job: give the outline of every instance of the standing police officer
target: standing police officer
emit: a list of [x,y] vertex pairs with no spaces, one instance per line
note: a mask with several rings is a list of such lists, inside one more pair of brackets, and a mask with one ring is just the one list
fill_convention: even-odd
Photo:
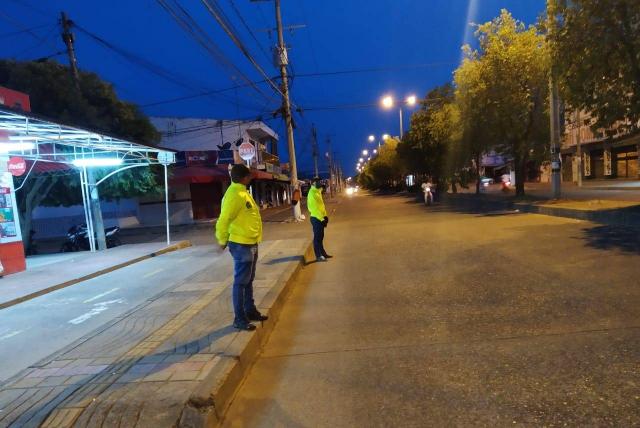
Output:
[[327,226],[329,220],[323,200],[322,193],[322,184],[320,178],[316,177],[308,193],[307,200],[307,206],[310,213],[312,227],[314,236],[313,243],[316,261],[323,262],[332,257],[326,253],[323,244],[324,234],[324,230]]
[[250,331],[256,328],[250,321],[264,321],[269,318],[261,314],[256,307],[253,296],[253,286],[258,258],[258,245],[262,239],[262,223],[259,209],[247,188],[251,180],[251,173],[248,167],[240,164],[232,166],[231,173],[232,183],[225,193],[222,203],[221,213],[216,225],[216,239],[223,250],[228,246],[234,261],[234,280],[232,294],[233,309],[235,315],[233,325],[237,329]]

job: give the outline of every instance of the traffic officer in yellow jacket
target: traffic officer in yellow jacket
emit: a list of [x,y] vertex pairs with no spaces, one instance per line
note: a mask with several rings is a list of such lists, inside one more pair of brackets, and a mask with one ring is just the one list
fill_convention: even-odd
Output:
[[307,200],[307,206],[310,213],[311,222],[314,236],[313,243],[315,255],[318,262],[323,262],[333,257],[326,253],[323,245],[324,235],[324,229],[327,227],[329,219],[326,210],[322,195],[322,189],[323,187],[320,178],[314,178],[312,185],[308,193]]
[[250,331],[256,328],[250,321],[264,321],[269,318],[261,314],[256,307],[253,296],[253,286],[258,258],[258,245],[262,239],[262,222],[260,213],[257,205],[247,188],[251,180],[251,174],[249,168],[244,165],[234,165],[231,170],[232,183],[226,191],[222,201],[221,213],[216,224],[216,239],[223,250],[228,247],[233,258],[234,264],[234,280],[232,294],[233,309],[235,314],[233,325],[237,329]]

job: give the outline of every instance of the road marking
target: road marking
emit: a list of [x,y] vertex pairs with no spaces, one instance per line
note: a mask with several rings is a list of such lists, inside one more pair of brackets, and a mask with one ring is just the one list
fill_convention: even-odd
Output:
[[157,274],[165,270],[162,268],[161,268],[154,271],[148,273],[142,276],[144,277],[141,278],[148,278]]
[[0,336],[0,341],[8,339],[18,335],[24,331],[25,330],[19,330],[8,333],[2,336]]
[[117,299],[103,302],[95,303],[93,308],[88,312],[73,319],[67,322],[76,325],[80,324],[101,313],[109,309],[109,305],[117,303],[124,303],[124,299]]
[[97,295],[82,302],[84,303],[88,303],[99,299],[120,289],[118,288],[114,288],[108,291]]

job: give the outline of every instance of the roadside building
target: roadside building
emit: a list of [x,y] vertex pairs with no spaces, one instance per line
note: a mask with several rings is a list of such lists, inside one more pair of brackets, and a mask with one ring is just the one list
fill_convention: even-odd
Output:
[[[588,112],[574,112],[566,116],[565,125],[565,131],[562,142],[563,180],[577,182],[580,168],[584,179],[603,179],[636,180],[640,179],[640,166],[638,157],[640,142],[640,135],[623,131],[621,124],[610,130],[600,129],[595,131],[591,128],[595,121]],[[578,150],[581,154],[581,162],[578,162]]]
[[[173,223],[187,223],[197,220],[213,219],[219,215],[222,197],[230,182],[228,170],[232,164],[246,163],[250,166],[253,179],[251,187],[254,197],[261,207],[278,206],[287,203],[290,199],[289,177],[283,173],[278,154],[278,135],[262,121],[244,121],[189,118],[154,117],[150,119],[162,136],[160,147],[177,151],[177,163],[171,170],[170,182],[172,191],[170,197],[172,219]],[[158,215],[157,204],[162,201],[152,199],[140,200],[139,212],[143,223],[153,223],[153,216]],[[244,143],[250,143],[255,149],[255,155],[248,163],[240,157],[239,148]]]

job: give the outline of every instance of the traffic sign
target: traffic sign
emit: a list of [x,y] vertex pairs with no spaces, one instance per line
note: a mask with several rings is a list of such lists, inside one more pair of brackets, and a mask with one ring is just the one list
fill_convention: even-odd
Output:
[[254,158],[256,154],[256,150],[253,144],[252,144],[248,142],[245,142],[240,145],[238,149],[240,157],[247,162]]

